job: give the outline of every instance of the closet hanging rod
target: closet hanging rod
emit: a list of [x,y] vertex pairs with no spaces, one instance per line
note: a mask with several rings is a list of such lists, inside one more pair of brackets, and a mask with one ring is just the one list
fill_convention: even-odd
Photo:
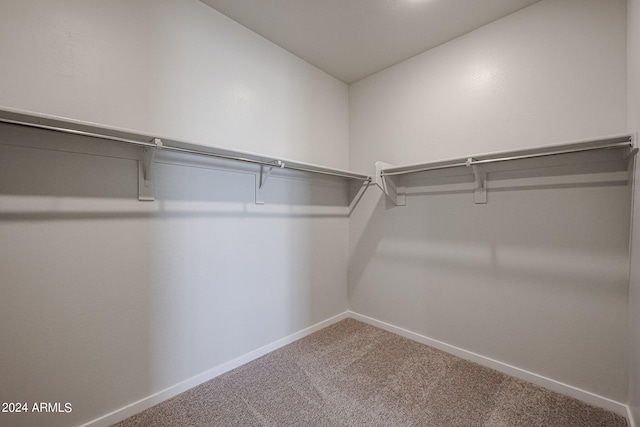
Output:
[[0,118],[0,123],[3,123],[27,127],[40,129],[81,136],[89,137],[123,143],[143,146],[156,147],[155,143],[135,140],[91,132],[78,130],[73,129],[41,124],[39,123],[33,123],[9,119],[4,118]]
[[159,148],[164,150],[199,155],[254,164],[325,175],[343,178],[366,181],[370,182],[372,180],[370,176],[334,169],[311,165],[305,163],[279,160],[278,159],[268,160],[253,159],[246,157],[232,155],[186,148],[182,148],[169,145],[163,145],[159,147],[154,143],[100,133],[38,123],[29,122],[0,117],[0,123],[15,125],[46,130],[62,133],[88,137],[147,147]]
[[598,150],[621,148],[634,148],[633,139],[630,135],[626,141],[613,143],[605,145],[551,151],[547,152],[517,155],[479,160],[475,160],[473,156],[464,161],[460,160],[456,160],[455,162],[442,165],[428,166],[426,163],[424,166],[418,165],[414,168],[400,167],[402,168],[391,168],[383,170],[379,173],[382,177],[399,175],[458,167],[478,165],[493,163],[544,157],[557,155],[568,154]]
[[339,177],[345,178],[362,180],[367,181],[371,181],[371,177],[369,176],[346,172],[307,168],[301,166],[293,165],[285,161],[277,160],[267,161],[251,159],[244,157],[234,156],[217,153],[213,153],[202,151],[163,145],[161,150],[173,151],[206,156],[225,159],[261,165],[301,171]]

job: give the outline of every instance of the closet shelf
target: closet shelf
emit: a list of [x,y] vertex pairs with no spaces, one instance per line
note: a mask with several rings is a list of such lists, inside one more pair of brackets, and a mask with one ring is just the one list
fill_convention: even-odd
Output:
[[267,179],[273,168],[288,169],[308,173],[325,175],[362,182],[364,188],[373,180],[370,176],[339,169],[291,160],[274,158],[258,154],[190,143],[171,139],[88,123],[28,112],[4,108],[0,108],[0,123],[39,129],[127,144],[140,147],[139,164],[139,200],[154,200],[154,193],[153,172],[156,152],[160,150],[222,159],[258,165],[260,169],[256,173],[256,203],[263,203],[262,193]]
[[590,140],[511,151],[507,151],[469,156],[439,161],[397,166],[391,165],[381,162],[376,163],[375,181],[396,205],[406,205],[406,188],[409,174],[420,175],[422,185],[429,185],[429,178],[440,185],[447,181],[465,182],[465,177],[474,184],[475,203],[487,203],[487,174],[494,173],[527,170],[538,170],[537,176],[552,175],[558,174],[558,168],[571,168],[585,173],[583,166],[596,163],[606,165],[606,172],[628,170],[630,161],[637,152],[635,134],[625,134]]

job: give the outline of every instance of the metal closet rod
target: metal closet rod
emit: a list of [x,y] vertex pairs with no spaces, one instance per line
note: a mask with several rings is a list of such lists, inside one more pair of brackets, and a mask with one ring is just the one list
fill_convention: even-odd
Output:
[[307,167],[288,164],[287,162],[275,159],[271,161],[256,160],[244,157],[228,155],[197,150],[176,147],[163,145],[159,146],[154,143],[113,136],[92,132],[76,130],[75,129],[21,121],[3,118],[0,118],[0,122],[15,125],[52,131],[63,133],[89,137],[117,142],[131,144],[141,146],[159,148],[165,150],[205,156],[237,161],[254,164],[295,170],[338,177],[368,181],[371,181],[371,177],[364,175],[339,171],[339,172],[329,170],[315,169]]
[[397,168],[391,168],[380,172],[380,176],[392,176],[418,172],[446,169],[456,167],[479,165],[484,164],[526,159],[544,157],[556,155],[567,154],[590,151],[605,149],[620,148],[633,148],[633,142],[630,136],[628,141],[599,146],[560,150],[543,153],[538,153],[512,156],[481,160],[475,160],[471,157],[463,162],[459,162],[442,165],[420,167],[404,170],[394,170]]
[[102,134],[59,127],[37,123],[33,123],[3,118],[0,118],[0,122],[10,124],[27,127],[48,130],[68,134],[78,135],[118,142],[143,146],[156,147],[156,144],[150,142],[146,142],[119,137],[111,136]]
[[[262,161],[243,157],[227,155],[202,151],[162,145],[161,149],[164,150],[200,155],[237,161],[267,166],[301,171],[334,176],[338,177],[371,181],[371,177],[358,174],[353,174],[342,172],[338,172],[323,170],[319,170],[293,165],[283,161],[275,159],[271,161]],[[150,145],[155,146],[155,144]]]

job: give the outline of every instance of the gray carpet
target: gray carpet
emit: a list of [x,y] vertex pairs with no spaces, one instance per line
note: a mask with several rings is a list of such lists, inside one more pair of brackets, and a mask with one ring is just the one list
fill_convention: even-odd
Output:
[[429,427],[516,426],[610,427],[627,426],[625,418],[464,360],[352,319],[346,319],[190,390],[119,423],[117,427],[150,426],[422,426]]

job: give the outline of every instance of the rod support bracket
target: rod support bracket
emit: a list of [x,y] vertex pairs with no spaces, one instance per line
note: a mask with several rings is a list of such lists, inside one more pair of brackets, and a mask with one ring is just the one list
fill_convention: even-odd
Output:
[[260,165],[260,171],[256,175],[255,203],[261,205],[265,202],[264,195],[265,185],[274,167],[277,167],[281,169],[285,169],[285,163],[280,160],[275,160],[273,166]]
[[139,198],[140,201],[155,201],[155,182],[154,178],[155,162],[156,151],[162,147],[162,140],[158,138],[154,138],[152,141],[156,146],[144,146],[142,149],[142,154],[141,158],[138,162],[138,170]]
[[393,165],[378,161],[375,165],[375,182],[381,189],[384,192],[388,199],[392,201],[395,206],[406,206],[406,189],[403,184],[402,176],[396,175],[385,175],[383,170],[393,167]]
[[474,164],[474,158],[468,158],[466,162],[467,167],[471,167],[473,171],[475,180],[474,197],[474,202],[477,204],[487,204],[487,180],[485,171],[481,165]]

